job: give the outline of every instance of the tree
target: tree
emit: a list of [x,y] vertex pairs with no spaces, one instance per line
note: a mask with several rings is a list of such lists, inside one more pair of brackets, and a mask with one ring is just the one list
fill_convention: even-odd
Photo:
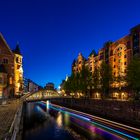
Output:
[[102,94],[102,98],[107,97],[108,97],[110,84],[112,80],[112,69],[110,65],[105,63],[104,61],[103,61],[100,67],[100,83]]
[[93,78],[92,82],[92,86],[93,86],[95,91],[97,91],[99,88],[99,75],[100,71],[99,73],[99,68],[95,67],[94,72],[92,76],[92,80]]
[[134,56],[133,60],[132,60],[128,66],[127,71],[127,79],[126,77],[128,84],[128,86],[132,88],[134,92],[134,98],[137,98],[139,94],[140,88],[140,57],[138,56]]
[[87,93],[88,95],[88,91],[87,90],[89,85],[90,87],[91,82],[90,84],[91,80],[91,74],[88,68],[88,66],[87,68],[84,64],[82,68],[82,69],[79,74],[80,74],[79,82],[80,80],[79,89],[82,93],[83,92],[84,95],[87,96],[88,96]]

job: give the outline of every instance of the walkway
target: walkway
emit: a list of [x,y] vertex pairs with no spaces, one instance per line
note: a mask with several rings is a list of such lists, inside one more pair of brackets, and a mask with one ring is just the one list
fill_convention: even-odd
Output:
[[20,103],[20,101],[16,99],[17,100],[10,100],[6,102],[8,103],[4,105],[0,105],[0,140],[4,137],[6,136],[6,135],[9,131],[11,125],[14,119],[14,117],[16,113]]

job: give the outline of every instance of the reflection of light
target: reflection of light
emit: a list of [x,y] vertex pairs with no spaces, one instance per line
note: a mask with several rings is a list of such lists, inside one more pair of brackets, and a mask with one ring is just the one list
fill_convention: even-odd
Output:
[[[81,119],[88,121],[90,121],[90,119],[86,117],[79,115],[69,112],[67,112],[69,115],[80,118]],[[56,108],[56,107],[51,106],[49,107],[55,110],[60,111],[64,113],[66,112],[61,109]]]
[[59,128],[60,127],[62,126],[62,113],[60,112],[58,112],[58,118],[57,116],[56,122]]
[[[87,115],[91,117],[93,116],[91,115],[89,115],[89,114],[78,111],[76,111],[72,109],[70,109],[56,105],[55,106],[54,104],[50,106],[52,109],[63,112],[64,113],[66,113],[72,116],[76,116],[75,117],[83,119],[91,123],[92,124],[108,130],[120,135],[121,135],[128,138],[129,139],[138,140],[138,138],[136,138],[128,134],[115,129],[111,128],[99,123],[91,121],[89,118],[79,115],[69,112],[63,110],[66,109],[82,114],[81,113],[85,115]],[[128,128],[132,128],[133,127],[129,127],[115,122],[112,123],[118,124],[124,126]],[[110,122],[111,125],[112,121],[105,120],[107,119],[101,119],[103,120],[109,121],[108,122],[109,125],[109,122]],[[53,107],[56,106],[60,107],[61,108]],[[96,118],[100,118],[99,121],[101,118],[100,117],[96,117]],[[94,132],[94,128],[92,131]],[[134,127],[133,129],[135,129]]]
[[101,124],[94,122],[90,122],[93,124],[99,126],[108,130],[110,130],[118,134],[120,134],[126,137],[136,140],[138,140],[138,139],[130,135],[119,131],[114,129]]
[[46,107],[48,111],[49,109],[49,101],[47,99],[46,103]]
[[64,117],[65,125],[69,125],[69,121],[70,115],[66,112],[65,111]]
[[94,128],[91,124],[89,127],[89,128],[93,134],[94,132],[95,134],[95,126]]

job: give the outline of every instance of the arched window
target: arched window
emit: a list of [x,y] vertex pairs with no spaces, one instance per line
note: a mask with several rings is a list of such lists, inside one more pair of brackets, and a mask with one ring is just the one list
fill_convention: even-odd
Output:
[[16,63],[20,62],[19,61],[19,58],[17,56],[16,58]]

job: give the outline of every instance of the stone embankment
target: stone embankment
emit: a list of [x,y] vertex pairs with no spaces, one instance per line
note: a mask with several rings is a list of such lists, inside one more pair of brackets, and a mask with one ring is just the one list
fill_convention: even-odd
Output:
[[13,99],[11,100],[1,101],[0,108],[0,140],[4,139],[8,139],[10,136],[11,138],[11,136],[13,132],[12,132],[13,130],[15,117],[20,105],[21,105],[21,101],[17,99]]
[[126,124],[132,126],[139,128],[140,128],[140,101],[134,102],[135,101],[128,102],[130,101],[123,101],[105,100],[101,100],[87,99],[63,98],[61,99],[51,99],[51,102],[62,106],[71,108],[77,110],[94,115],[108,119]]

